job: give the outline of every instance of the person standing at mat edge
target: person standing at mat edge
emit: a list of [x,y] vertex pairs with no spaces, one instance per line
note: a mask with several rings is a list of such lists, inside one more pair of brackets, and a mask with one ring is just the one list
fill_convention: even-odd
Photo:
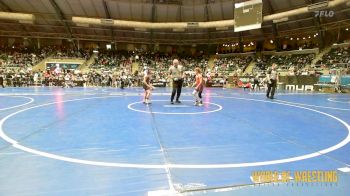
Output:
[[272,99],[274,99],[275,90],[277,85],[278,76],[277,69],[277,64],[273,63],[271,67],[267,72],[267,90],[266,97]]
[[176,103],[181,103],[179,99],[181,94],[181,88],[182,90],[184,72],[183,67],[182,65],[179,65],[179,63],[178,59],[174,59],[173,62],[172,66],[170,66],[169,71],[169,75],[172,80],[172,89],[171,100],[171,104],[174,104],[175,93],[176,95]]
[[0,72],[0,87],[1,85],[3,89],[4,87],[4,76],[2,72]]
[[143,87],[145,91],[144,100],[143,104],[151,104],[150,99],[151,94],[151,90],[155,89],[154,88],[151,84],[151,72],[149,69],[145,71],[145,75],[143,81]]
[[193,85],[195,88],[192,94],[194,95],[195,99],[195,106],[201,106],[203,105],[202,100],[202,95],[204,84],[204,83],[201,70],[199,67],[196,67],[195,70],[195,83]]

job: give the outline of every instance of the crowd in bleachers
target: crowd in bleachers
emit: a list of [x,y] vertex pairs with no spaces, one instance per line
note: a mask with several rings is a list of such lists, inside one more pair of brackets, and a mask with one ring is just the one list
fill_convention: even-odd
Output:
[[33,84],[31,81],[33,81],[34,74],[32,72],[32,67],[41,61],[53,52],[50,48],[38,49],[31,49],[24,47],[19,48],[9,47],[0,47],[0,76],[4,79],[7,86],[21,86],[25,85],[25,86]]
[[231,57],[216,58],[214,61],[215,68],[214,66],[214,72],[218,74],[219,70],[226,71],[238,71],[239,73],[244,72],[247,67],[251,62],[253,60],[253,56],[233,56]]
[[119,87],[123,86],[128,87],[135,86],[139,86],[141,81],[142,77],[136,77],[122,73],[118,73],[104,72],[103,73],[92,71],[88,73],[82,73],[77,70],[64,70],[56,71],[58,70],[49,71],[51,70],[41,71],[33,71],[22,69],[15,71],[11,69],[4,70],[0,69],[0,75],[4,80],[7,86],[17,87],[36,86],[64,86],[67,82],[75,84],[71,86],[100,86],[104,87],[108,86],[115,87]]
[[142,79],[143,75],[141,75],[142,71],[140,70],[132,70],[132,62],[138,62],[140,57],[135,51],[131,52],[125,51],[112,51],[100,50],[95,56],[95,62],[90,65],[88,70],[87,77],[88,85],[99,86],[111,86],[115,87],[126,86],[134,86],[139,85],[141,79]]
[[[70,49],[50,47],[46,47],[39,50],[32,50],[25,48],[0,48],[0,73],[5,79],[8,86],[21,86],[38,85],[61,86],[68,76],[73,81],[81,85],[90,86],[111,86],[115,87],[134,86],[140,86],[143,76],[144,71],[149,68],[153,73],[153,81],[157,83],[164,84],[169,83],[168,70],[174,58],[180,59],[180,64],[185,66],[185,71],[184,85],[188,86],[192,85],[194,78],[194,67],[200,67],[206,79],[210,80],[214,83],[222,83],[226,82],[229,76],[242,76],[246,68],[252,61],[256,61],[256,65],[250,76],[263,75],[268,67],[275,63],[277,64],[280,71],[288,72],[289,75],[314,75],[319,74],[315,68],[311,66],[306,67],[315,58],[315,54],[270,55],[263,55],[255,60],[253,55],[216,57],[213,62],[213,67],[209,67],[208,62],[210,57],[202,55],[192,55],[188,56],[184,55],[155,52],[149,52],[140,50],[130,51],[119,51],[101,50],[93,55],[94,61],[83,74],[78,70],[59,70],[41,70],[34,73],[31,68],[46,57],[69,58],[82,58],[88,61],[93,53],[91,50],[83,50],[75,51]],[[349,48],[336,48],[325,54],[320,63],[328,67],[337,63],[350,63],[350,52]]]
[[[185,65],[186,74],[184,85],[189,85],[192,81],[193,70],[197,66],[201,67],[204,71],[208,65],[208,57],[202,56],[196,56],[172,55],[163,53],[155,52],[149,52],[140,50],[136,50],[131,52],[121,51],[116,52],[110,51],[100,51],[96,56],[95,62],[89,67],[91,71],[106,73],[112,73],[116,78],[121,77],[122,73],[127,80],[127,83],[133,83],[140,80],[143,76],[144,70],[149,69],[153,71],[153,78],[154,82],[163,83],[168,82],[168,69],[171,64],[174,58],[178,58],[183,66]],[[138,65],[138,70],[133,70],[132,65],[135,61]]]
[[271,55],[265,55],[261,58],[257,58],[255,67],[254,72],[262,72],[264,71],[274,63],[278,64],[278,70],[281,71],[289,72],[289,75],[303,75],[306,73],[310,74],[309,73],[310,68],[306,68],[306,66],[311,64],[312,60],[315,58],[315,54],[293,54],[289,55],[277,55],[279,56]]
[[51,57],[54,58],[78,58],[87,60],[89,59],[91,55],[91,51],[89,50],[85,50],[79,49],[81,50],[76,50],[64,48],[57,48],[59,49],[55,49],[54,52]]
[[292,66],[298,68],[296,69],[301,69],[305,67],[306,65],[310,65],[312,61],[315,57],[315,54],[294,54],[290,55],[281,55],[277,56],[273,55],[266,55],[261,58],[257,58],[257,67],[261,69],[261,70],[265,70],[269,67],[274,63],[278,64],[280,70],[287,70]]
[[18,48],[2,47],[4,48],[0,48],[0,67],[15,68],[29,68],[35,65],[39,62],[41,61],[49,55],[51,51],[49,48],[40,49],[36,50],[32,50],[27,48]]
[[185,66],[184,71],[185,69],[185,72],[184,85],[187,86],[191,85],[193,81],[194,71],[195,67],[200,67],[203,69],[201,70],[206,70],[208,66],[208,62],[209,58],[205,56],[194,56],[178,55],[174,55],[158,53],[152,53],[148,55],[141,58],[142,59],[141,64],[143,66],[143,70],[147,69],[146,68],[154,70],[154,74],[156,82],[168,82],[168,70],[172,62],[175,58],[179,59],[181,65]]
[[331,68],[335,66],[349,66],[350,64],[350,47],[341,47],[337,48],[332,48],[328,53],[323,55],[321,60],[320,60],[315,64],[322,67],[324,67]]
[[92,70],[106,70],[110,71],[116,69],[131,69],[131,65],[132,61],[131,57],[132,57],[128,52],[122,51],[117,51],[119,52],[113,51],[100,51],[95,57],[95,62],[88,67]]

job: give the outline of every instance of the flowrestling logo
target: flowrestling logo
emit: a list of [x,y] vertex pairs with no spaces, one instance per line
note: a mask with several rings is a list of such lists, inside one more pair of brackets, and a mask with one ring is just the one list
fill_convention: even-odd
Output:
[[314,17],[323,17],[330,18],[335,16],[335,12],[331,10],[321,10],[319,11],[314,11],[315,14]]

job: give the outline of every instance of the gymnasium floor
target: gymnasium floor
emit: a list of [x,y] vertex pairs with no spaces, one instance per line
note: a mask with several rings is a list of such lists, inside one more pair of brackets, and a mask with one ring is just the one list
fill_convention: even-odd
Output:
[[[266,99],[263,92],[251,92],[238,89],[206,89],[204,93],[204,107],[194,107],[191,94],[192,89],[183,89],[182,105],[169,105],[170,89],[158,88],[153,92],[153,105],[147,106],[142,104],[142,89],[84,88],[63,89],[59,88],[6,88],[0,90],[0,195],[157,195],[173,193],[177,191],[179,195],[282,195],[350,195],[350,173],[337,169],[350,167],[350,94],[337,94],[278,92],[274,101]],[[251,173],[258,170],[290,171],[301,170],[337,170],[339,178],[336,184],[319,183],[299,184],[292,183],[266,184],[252,186]]]

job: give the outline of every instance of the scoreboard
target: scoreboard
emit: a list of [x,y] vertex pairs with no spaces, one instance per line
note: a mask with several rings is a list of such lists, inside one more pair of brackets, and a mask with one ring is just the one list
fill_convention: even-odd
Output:
[[234,15],[235,22],[234,27],[234,31],[237,32],[261,28],[262,20],[262,9],[263,7],[262,0],[249,0],[251,1],[247,1],[235,4]]

